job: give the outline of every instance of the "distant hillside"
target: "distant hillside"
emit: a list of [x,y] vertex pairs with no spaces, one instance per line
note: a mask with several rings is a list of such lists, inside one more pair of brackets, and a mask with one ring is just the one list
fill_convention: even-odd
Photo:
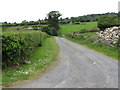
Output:
[[[80,24],[77,22],[90,22],[97,21],[100,16],[104,16],[107,15],[105,16],[112,15],[118,15],[118,13],[110,12],[112,13],[107,12],[109,13],[99,14],[90,14],[76,17],[66,18],[60,18],[59,21],[60,24],[71,24],[69,23],[76,24]],[[41,25],[46,24],[47,24],[47,19],[46,18],[41,20],[40,19],[37,21],[27,21],[25,20],[20,23],[13,22],[15,23],[2,22],[2,25],[0,25],[1,26],[5,26],[9,27],[14,26],[25,26],[34,25],[43,24]]]
[[116,15],[116,17],[118,13],[117,13],[111,12],[113,13],[109,13],[99,14],[90,14],[76,17],[66,18],[62,19],[61,17],[60,22],[62,24],[67,24],[71,22],[73,23],[78,22],[86,22],[97,21],[100,16],[105,16]]

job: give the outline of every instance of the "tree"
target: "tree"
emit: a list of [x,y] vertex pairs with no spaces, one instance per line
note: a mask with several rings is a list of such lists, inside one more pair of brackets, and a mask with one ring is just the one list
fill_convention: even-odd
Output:
[[40,26],[41,21],[39,18],[38,23]]
[[52,35],[57,36],[59,33],[59,28],[60,30],[59,23],[59,19],[58,18],[62,15],[58,12],[60,11],[52,11],[47,14],[48,20],[47,18],[48,23],[48,27],[50,27],[52,34]]
[[28,24],[28,22],[29,21],[25,20],[24,21],[23,20],[21,24],[25,26],[29,25]]
[[75,19],[76,18],[72,17],[70,19],[73,24],[75,23]]
[[68,24],[72,21],[68,18],[64,18],[66,19],[63,19],[62,23],[64,24]]

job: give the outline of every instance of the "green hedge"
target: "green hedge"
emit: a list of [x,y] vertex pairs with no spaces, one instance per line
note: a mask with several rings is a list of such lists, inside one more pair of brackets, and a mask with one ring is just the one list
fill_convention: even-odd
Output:
[[32,25],[32,27],[47,27],[49,25]]
[[32,28],[35,30],[42,30],[43,28],[49,26],[47,25],[32,25]]
[[103,16],[99,17],[98,21],[97,22],[98,29],[99,27],[101,30],[105,30],[103,29],[114,26],[118,26],[118,16],[114,15],[110,16]]
[[2,37],[2,65],[3,69],[5,67],[11,66],[9,67],[19,64],[23,64],[26,59],[27,61],[35,49],[37,47],[41,46],[43,41],[48,35],[45,33],[38,31],[25,31],[21,32],[17,31],[19,32],[3,32]]

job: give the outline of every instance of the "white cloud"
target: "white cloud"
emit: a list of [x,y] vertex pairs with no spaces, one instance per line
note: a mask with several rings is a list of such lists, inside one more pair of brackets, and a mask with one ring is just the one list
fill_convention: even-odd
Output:
[[27,20],[29,21],[34,20],[43,19],[47,16],[46,15],[48,12],[54,10],[59,11],[64,15],[61,17],[66,17],[77,16],[89,14],[103,13],[110,12],[117,12],[118,10],[118,1],[120,0],[2,0],[1,3],[0,8],[2,9],[1,11],[2,13],[0,15],[0,21],[15,22],[21,22],[23,20]]

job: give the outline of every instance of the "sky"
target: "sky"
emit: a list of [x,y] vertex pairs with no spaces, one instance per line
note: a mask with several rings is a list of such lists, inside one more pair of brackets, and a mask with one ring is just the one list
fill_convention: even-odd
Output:
[[19,23],[23,21],[23,20],[32,21],[37,21],[39,19],[44,19],[50,11],[58,11],[63,15],[60,17],[64,18],[69,17],[75,17],[90,14],[98,14],[110,12],[118,12],[118,3],[120,0],[1,0],[0,3],[1,12],[0,15],[0,22],[6,22],[4,21],[11,22],[15,22]]

